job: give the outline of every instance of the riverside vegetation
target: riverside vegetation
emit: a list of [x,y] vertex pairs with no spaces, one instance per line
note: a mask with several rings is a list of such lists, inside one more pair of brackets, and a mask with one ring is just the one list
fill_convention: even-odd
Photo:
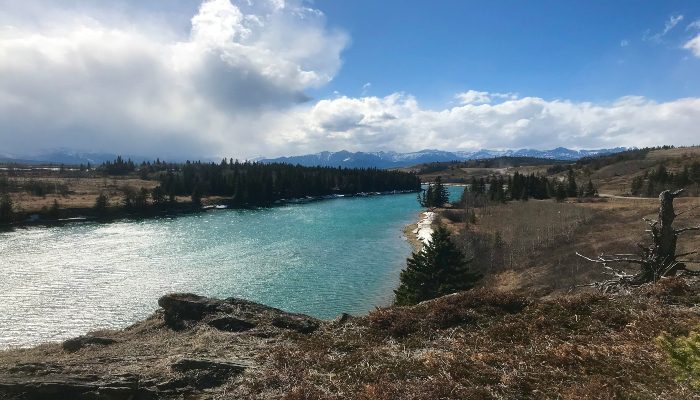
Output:
[[[434,209],[439,215],[434,240],[411,257],[394,304],[358,317],[343,315],[332,321],[321,321],[236,299],[216,300],[181,294],[165,296],[154,316],[125,330],[95,332],[72,341],[4,352],[0,358],[0,392],[10,399],[57,398],[68,393],[77,398],[174,398],[351,399],[523,399],[639,398],[643,399],[700,398],[698,342],[700,282],[693,272],[629,287],[615,294],[604,294],[586,285],[606,278],[603,268],[590,264],[575,254],[621,253],[641,239],[638,221],[658,212],[658,201],[595,196],[613,188],[629,187],[630,179],[603,178],[602,169],[627,168],[628,154],[619,162],[601,161],[601,169],[588,175],[573,164],[547,172],[552,165],[535,165],[541,174],[522,168],[505,176],[500,167],[475,181],[459,202]],[[700,199],[688,196],[676,198],[679,225],[694,226]],[[685,242],[678,241],[677,254],[693,252],[700,241],[699,233],[689,230]],[[522,190],[514,190],[515,172],[522,176]],[[653,149],[644,154],[651,155],[680,149]],[[540,200],[533,193],[548,188],[546,197]]]
[[182,164],[159,161],[137,164],[119,157],[112,162],[107,162],[93,169],[85,166],[70,168],[63,166],[55,170],[12,167],[0,176],[0,224],[24,221],[32,214],[51,220],[63,217],[87,216],[102,218],[112,218],[130,215],[145,216],[177,212],[190,212],[200,210],[203,202],[226,205],[234,208],[269,206],[286,200],[371,193],[420,191],[420,182],[417,176],[411,173],[373,169],[351,169],[324,167],[308,167],[280,164],[269,164],[223,160],[219,163],[186,162]]

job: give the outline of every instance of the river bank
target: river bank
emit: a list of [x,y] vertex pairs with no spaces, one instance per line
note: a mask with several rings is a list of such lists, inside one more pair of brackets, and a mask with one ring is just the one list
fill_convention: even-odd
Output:
[[232,198],[219,196],[203,198],[201,204],[197,204],[186,198],[180,198],[178,202],[159,205],[152,204],[141,208],[112,206],[102,210],[98,210],[93,207],[65,207],[52,211],[61,217],[49,216],[50,211],[25,211],[15,212],[16,220],[10,223],[0,223],[0,231],[31,226],[59,226],[73,223],[88,222],[94,222],[107,223],[122,220],[137,220],[157,218],[171,218],[186,215],[228,209],[236,209],[241,210],[283,206],[293,204],[305,204],[322,201],[346,198],[382,196],[414,193],[418,191],[402,190],[395,190],[382,192],[365,192],[345,194],[336,194],[320,196],[308,196],[301,198],[281,199],[264,206],[256,206],[248,205],[236,206],[232,205]]
[[419,252],[431,239],[433,232],[434,232],[433,227],[434,222],[437,216],[436,212],[432,211],[424,211],[418,214],[418,220],[416,223],[410,224],[404,227],[403,232],[408,241],[411,245],[414,252]]

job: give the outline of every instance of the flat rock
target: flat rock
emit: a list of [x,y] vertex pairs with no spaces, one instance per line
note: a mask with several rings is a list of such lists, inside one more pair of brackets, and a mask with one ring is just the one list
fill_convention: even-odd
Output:
[[245,320],[229,316],[223,316],[225,317],[216,318],[206,323],[210,326],[222,331],[233,332],[241,332],[249,330],[255,328],[256,324]]
[[171,368],[176,371],[181,372],[185,372],[195,370],[218,371],[224,371],[234,373],[242,373],[248,366],[248,364],[238,362],[226,361],[222,360],[200,359],[183,358],[172,364]]
[[103,346],[112,344],[117,343],[117,340],[110,338],[86,335],[64,341],[62,345],[63,349],[69,352],[75,352],[85,347],[96,345],[100,345]]
[[184,387],[189,386],[201,390],[221,385],[225,382],[232,376],[244,372],[248,365],[243,363],[219,360],[201,359],[195,359],[183,358],[171,365],[172,370],[182,373],[182,378],[174,380],[168,383],[168,386],[175,387]]

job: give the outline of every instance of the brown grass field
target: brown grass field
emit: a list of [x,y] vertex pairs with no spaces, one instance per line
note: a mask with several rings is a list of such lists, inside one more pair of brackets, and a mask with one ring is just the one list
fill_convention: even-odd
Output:
[[[482,267],[487,276],[486,286],[506,290],[516,290],[545,294],[569,291],[577,286],[605,278],[601,267],[576,256],[577,252],[593,257],[606,253],[636,253],[638,243],[648,241],[647,226],[642,218],[655,218],[658,211],[658,199],[610,198],[597,201],[557,203],[551,200],[516,202],[476,209],[476,224],[457,223],[444,217],[440,221],[451,228],[458,242],[464,237],[481,237],[492,238],[498,233],[504,241],[504,246],[495,260],[486,260]],[[675,200],[676,212],[680,214],[675,223],[676,227],[700,226],[700,197],[683,197]],[[678,252],[682,253],[700,250],[700,232],[688,232],[679,239]],[[483,251],[491,251],[487,246]]]

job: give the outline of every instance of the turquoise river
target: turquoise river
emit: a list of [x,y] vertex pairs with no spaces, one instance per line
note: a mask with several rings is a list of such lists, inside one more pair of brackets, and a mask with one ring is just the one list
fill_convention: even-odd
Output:
[[[219,210],[176,218],[116,222],[107,224],[83,223],[57,227],[31,227],[0,233],[0,349],[17,346],[25,347],[48,341],[58,341],[97,329],[125,327],[151,314],[157,307],[157,299],[165,293],[179,291],[218,297],[240,297],[291,311],[304,313],[321,318],[332,318],[343,312],[358,314],[390,303],[402,269],[411,249],[402,232],[403,226],[417,221],[419,209],[415,194],[346,198],[255,210]],[[462,188],[451,187],[451,196],[457,197]]]

